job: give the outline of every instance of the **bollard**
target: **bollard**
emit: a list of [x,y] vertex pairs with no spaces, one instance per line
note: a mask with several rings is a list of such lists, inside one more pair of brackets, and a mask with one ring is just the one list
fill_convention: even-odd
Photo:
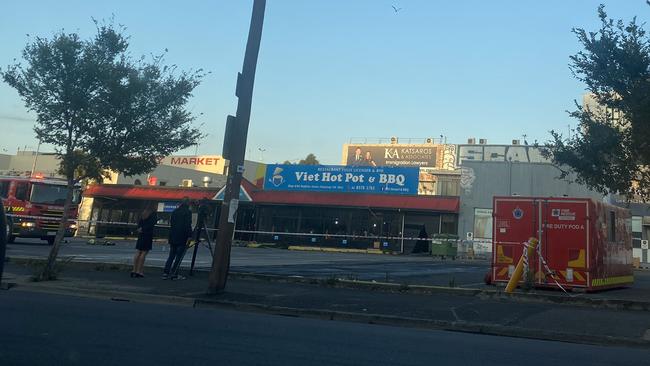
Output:
[[[523,254],[519,260],[517,265],[506,287],[505,292],[508,293],[512,293],[517,286],[521,277],[523,273],[525,256]],[[527,251],[527,257],[530,259],[532,255],[535,251],[538,242],[537,238],[532,237],[528,240],[526,249]]]

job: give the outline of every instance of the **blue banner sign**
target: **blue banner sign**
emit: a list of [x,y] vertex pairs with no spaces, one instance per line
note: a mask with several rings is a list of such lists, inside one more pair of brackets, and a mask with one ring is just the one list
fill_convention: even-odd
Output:
[[171,202],[159,202],[158,204],[157,211],[160,212],[173,212],[180,204],[181,203],[177,201],[173,201]]
[[351,192],[356,193],[418,195],[419,168],[397,167],[363,167],[316,165],[297,165],[271,164],[267,165],[264,183],[264,190],[299,191],[332,192]]

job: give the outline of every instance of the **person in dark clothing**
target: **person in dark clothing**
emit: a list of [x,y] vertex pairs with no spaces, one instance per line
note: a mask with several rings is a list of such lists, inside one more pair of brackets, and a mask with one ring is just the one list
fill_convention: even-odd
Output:
[[157,222],[157,215],[155,211],[152,207],[147,207],[143,212],[138,222],[138,236],[136,244],[136,253],[134,259],[133,271],[131,273],[131,277],[144,277],[143,269],[146,256],[152,248],[153,236],[154,229]]
[[170,221],[169,242],[170,250],[168,258],[166,262],[162,278],[166,279],[171,276],[171,279],[185,279],[177,274],[187,246],[187,242],[192,236],[192,214],[189,205],[189,200],[186,196],[177,208],[172,212]]
[[427,234],[425,226],[423,225],[418,236],[419,240],[417,241],[412,253],[418,253],[427,252],[429,251],[428,240],[428,234]]

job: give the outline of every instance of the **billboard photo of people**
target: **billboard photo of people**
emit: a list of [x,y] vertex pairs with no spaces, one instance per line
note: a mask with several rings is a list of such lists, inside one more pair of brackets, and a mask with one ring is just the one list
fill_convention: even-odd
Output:
[[365,161],[365,158],[360,147],[356,147],[354,150],[354,154],[352,157],[352,163],[347,165],[358,166],[362,166],[364,161]]
[[364,160],[365,164],[363,165],[368,166],[376,167],[377,165],[373,159],[371,151],[366,151],[365,154],[365,158]]
[[373,158],[373,153],[369,150],[363,151],[361,147],[358,146],[352,149],[354,153],[349,156],[347,165],[352,166],[362,166],[377,167],[377,164]]
[[375,167],[380,166],[413,167],[436,167],[437,163],[436,159],[438,147],[429,145],[347,145],[344,154],[347,153],[347,157],[344,156],[344,164],[350,166],[364,166]]

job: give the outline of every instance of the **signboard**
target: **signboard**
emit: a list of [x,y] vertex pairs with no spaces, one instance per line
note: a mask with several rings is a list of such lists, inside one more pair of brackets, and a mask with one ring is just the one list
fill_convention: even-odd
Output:
[[157,212],[168,212],[166,213],[173,212],[180,204],[180,202],[176,201],[172,201],[174,202],[160,202],[158,203]]
[[347,157],[344,163],[349,166],[368,166],[373,167],[386,166],[419,167],[436,167],[439,165],[437,159],[439,146],[430,144],[412,145],[400,145],[396,144],[384,145],[364,145],[346,145],[346,149]]
[[192,155],[190,156],[169,156],[162,159],[161,158],[160,165],[169,166],[180,168],[190,169],[198,171],[220,174],[224,174],[225,165],[225,161],[222,156],[214,155],[204,155],[196,156]]
[[278,165],[274,164],[267,167],[264,183],[264,190],[301,191],[369,193],[374,194],[390,194],[417,195],[419,168],[369,167],[354,167],[319,165]]
[[[238,200],[241,202],[252,202],[251,196],[246,191],[243,187],[240,186],[239,196]],[[223,201],[225,196],[225,187],[226,189],[225,185],[213,198],[213,200]]]

